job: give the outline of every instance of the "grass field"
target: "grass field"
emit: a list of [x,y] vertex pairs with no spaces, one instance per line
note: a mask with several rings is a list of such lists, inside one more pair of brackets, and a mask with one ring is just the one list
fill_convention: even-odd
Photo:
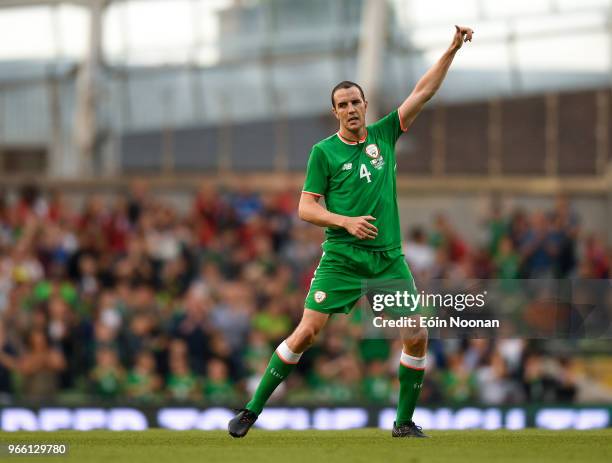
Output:
[[431,439],[391,439],[390,432],[376,429],[362,429],[349,431],[271,431],[253,430],[245,439],[232,439],[222,431],[185,431],[151,430],[140,432],[117,432],[107,431],[38,433],[30,432],[2,433],[0,441],[4,443],[42,443],[63,442],[71,446],[67,457],[31,457],[17,456],[0,458],[5,461],[27,462],[57,461],[117,463],[121,462],[146,463],[165,461],[174,463],[191,462],[311,463],[360,462],[448,463],[505,462],[521,463],[532,462],[612,462],[612,430],[582,431],[552,431],[536,430],[514,431],[430,431]]

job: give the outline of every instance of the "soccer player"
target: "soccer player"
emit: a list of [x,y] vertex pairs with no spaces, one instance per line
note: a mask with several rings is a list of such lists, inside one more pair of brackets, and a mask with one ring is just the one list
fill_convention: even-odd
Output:
[[[471,41],[473,32],[470,28],[455,26],[456,30],[451,44],[444,54],[424,75],[400,107],[370,126],[365,126],[367,103],[360,85],[347,81],[340,82],[331,92],[332,111],[339,122],[338,132],[314,145],[309,158],[305,182],[299,205],[299,218],[319,226],[326,227],[326,240],[322,246],[324,251],[307,295],[302,319],[291,335],[278,346],[252,398],[229,423],[229,434],[234,437],[244,437],[257,419],[270,395],[295,367],[303,353],[312,343],[333,313],[349,313],[359,298],[363,296],[362,281],[368,279],[403,280],[415,291],[413,279],[402,251],[396,188],[396,168],[395,145],[399,136],[409,128],[427,101],[432,98],[442,83],[455,55],[464,42]],[[392,437],[426,437],[412,417],[423,380],[428,331],[421,327],[401,332],[403,346],[399,368],[400,391],[396,419],[392,432]],[[325,198],[325,207],[318,203],[321,197]]]

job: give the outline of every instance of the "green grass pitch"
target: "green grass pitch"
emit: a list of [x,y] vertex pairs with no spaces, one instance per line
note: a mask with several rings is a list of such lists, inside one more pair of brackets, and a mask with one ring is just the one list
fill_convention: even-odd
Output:
[[443,463],[511,462],[515,463],[538,462],[612,462],[612,430],[580,431],[559,431],[533,430],[511,431],[430,431],[431,439],[392,439],[388,430],[366,429],[343,431],[274,431],[252,430],[245,439],[232,439],[223,431],[174,431],[153,429],[140,432],[91,431],[87,432],[72,431],[45,433],[28,432],[2,433],[0,441],[4,443],[69,443],[69,455],[62,457],[47,457],[3,456],[0,460],[20,462],[66,461],[70,462],[139,463],[170,462],[174,463],[191,462],[309,463],[364,462]]

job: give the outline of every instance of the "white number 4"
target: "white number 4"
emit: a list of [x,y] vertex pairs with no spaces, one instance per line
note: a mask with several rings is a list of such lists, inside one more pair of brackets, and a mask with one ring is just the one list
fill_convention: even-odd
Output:
[[366,167],[366,165],[365,164],[361,164],[360,169],[360,179],[365,177],[366,179],[367,177],[367,183],[371,183],[371,174]]

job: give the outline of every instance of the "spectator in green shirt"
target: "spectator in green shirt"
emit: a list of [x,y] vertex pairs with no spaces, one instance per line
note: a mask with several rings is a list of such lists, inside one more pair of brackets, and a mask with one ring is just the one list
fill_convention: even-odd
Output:
[[115,351],[107,347],[104,347],[97,350],[96,355],[96,364],[90,375],[90,379],[93,392],[100,398],[105,399],[115,399],[119,397],[124,387],[125,376],[125,372],[119,362],[117,354]]
[[170,360],[170,373],[167,381],[166,390],[167,396],[171,399],[177,401],[187,401],[189,400],[196,401],[201,398],[199,385],[196,377],[190,369],[186,357],[176,357]]
[[393,389],[391,380],[386,370],[386,366],[384,362],[380,360],[373,360],[367,367],[367,373],[362,383],[363,387],[363,393],[364,397],[368,402],[377,403],[388,403],[392,395]]
[[510,237],[506,236],[500,240],[499,249],[494,259],[496,270],[496,277],[502,279],[513,279],[518,278],[520,266],[520,255],[515,251],[514,246]]
[[145,401],[150,401],[154,399],[161,386],[161,381],[156,372],[155,359],[151,352],[147,351],[141,351],[136,357],[135,366],[129,373],[127,377],[127,393],[130,398]]
[[257,313],[253,318],[252,323],[253,328],[265,334],[268,341],[275,342],[288,332],[291,328],[292,321],[282,301],[270,301],[270,302],[266,309]]
[[225,404],[234,401],[236,398],[236,392],[229,377],[227,365],[221,360],[217,358],[213,358],[208,362],[207,369],[207,376],[204,381],[203,390],[205,400],[211,403],[223,403]]
[[477,390],[477,379],[474,373],[465,366],[462,354],[453,354],[449,359],[449,368],[443,372],[441,377],[442,389],[445,401],[456,403],[464,403],[475,399]]

